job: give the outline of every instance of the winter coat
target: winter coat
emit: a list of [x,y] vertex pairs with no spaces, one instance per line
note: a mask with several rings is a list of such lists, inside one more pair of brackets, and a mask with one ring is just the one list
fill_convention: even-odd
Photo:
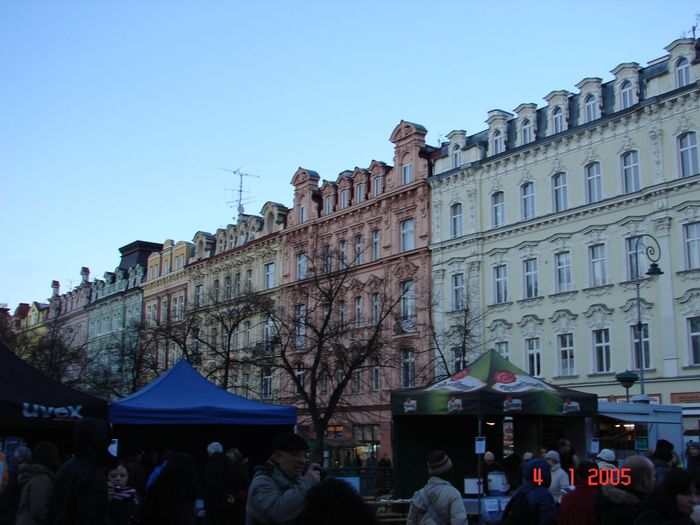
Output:
[[311,481],[303,476],[292,478],[282,471],[271,458],[264,466],[258,468],[249,488],[246,509],[246,525],[292,525],[296,523],[304,507],[306,494],[313,485]]
[[212,454],[206,467],[205,478],[205,494],[204,500],[206,512],[206,523],[212,525],[227,525],[232,519],[234,502],[228,498],[237,498],[235,476],[236,472],[230,459],[221,452]]
[[700,488],[700,457],[694,457],[692,456],[688,458],[687,469],[691,474],[693,478],[695,484],[697,488]]
[[688,516],[681,516],[681,515],[671,518],[666,518],[656,511],[652,510],[644,510],[638,517],[634,524],[635,525],[695,525],[695,522]]
[[602,486],[594,498],[594,507],[601,517],[601,525],[634,525],[636,519],[640,512],[641,503],[647,495],[633,489],[624,490],[615,486],[610,485],[606,486]]
[[600,523],[598,514],[594,508],[593,504],[598,488],[597,486],[589,486],[585,483],[576,485],[575,490],[569,492],[562,497],[561,504],[559,510],[559,525],[596,525]]
[[50,499],[54,484],[54,475],[46,466],[39,464],[24,464],[20,466],[18,480],[21,487],[20,500],[15,523],[18,525],[40,525],[48,523],[49,515],[49,507]]
[[560,464],[555,464],[551,469],[551,483],[549,489],[549,491],[556,503],[560,503],[562,496],[562,490],[570,485],[570,477],[568,472],[566,472],[562,469]]
[[[424,488],[414,494],[410,506],[406,525],[435,525],[436,522],[425,504],[427,499],[428,505],[434,509],[437,515],[445,525],[467,525],[467,514],[461,494],[451,483],[437,476],[431,476]],[[425,497],[420,496],[421,491]]]
[[112,496],[108,503],[108,517],[110,525],[132,525],[138,522],[140,502],[140,497],[137,490],[131,487],[118,487],[108,482]]
[[[504,516],[509,513],[516,499],[521,493],[525,493],[531,514],[539,516],[538,521],[530,525],[556,525],[556,509],[554,500],[548,489],[551,484],[551,472],[548,464],[543,458],[537,458],[529,461],[523,466],[523,484],[519,486],[512,495],[510,500],[504,511]],[[542,481],[539,484],[535,482],[535,469],[540,474],[536,477]]]

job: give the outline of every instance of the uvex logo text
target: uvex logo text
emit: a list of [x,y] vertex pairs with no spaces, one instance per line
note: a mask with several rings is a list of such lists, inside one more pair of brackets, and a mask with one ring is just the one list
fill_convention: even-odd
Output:
[[55,407],[45,406],[33,403],[23,402],[23,416],[29,418],[45,418],[49,419],[53,418],[62,419],[82,419],[80,412],[83,405],[59,407]]

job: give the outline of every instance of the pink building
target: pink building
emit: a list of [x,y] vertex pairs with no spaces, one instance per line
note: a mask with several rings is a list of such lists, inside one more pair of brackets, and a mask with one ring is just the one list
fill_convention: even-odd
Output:
[[[389,393],[392,389],[422,385],[433,377],[428,326],[428,303],[430,295],[430,233],[429,156],[433,149],[425,144],[426,128],[402,120],[389,137],[395,147],[394,166],[373,160],[369,167],[342,172],[335,181],[322,181],[316,172],[299,167],[293,178],[294,201],[281,239],[284,256],[282,304],[296,324],[292,349],[286,355],[305,389],[311,389],[310,381],[315,381],[319,405],[326,403],[335,385],[345,380],[347,385],[327,431],[327,442],[341,451],[334,457],[341,461],[359,456],[364,459],[372,452],[391,455],[391,435]],[[380,336],[381,344],[358,366],[342,362],[334,348],[345,348],[347,361],[359,355],[351,347],[367,345],[374,334]],[[303,407],[300,413],[300,430],[313,436],[314,431]],[[301,401],[298,383],[284,389],[288,399]],[[320,297],[319,290],[329,291],[334,285],[337,292],[333,297]],[[315,364],[313,360],[321,347],[329,353]]]

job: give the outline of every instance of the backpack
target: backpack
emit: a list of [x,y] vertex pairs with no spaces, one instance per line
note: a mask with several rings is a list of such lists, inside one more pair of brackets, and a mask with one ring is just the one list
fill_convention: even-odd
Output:
[[536,524],[539,522],[539,513],[536,508],[531,508],[528,498],[529,490],[524,490],[511,499],[504,510],[500,525],[513,525]]

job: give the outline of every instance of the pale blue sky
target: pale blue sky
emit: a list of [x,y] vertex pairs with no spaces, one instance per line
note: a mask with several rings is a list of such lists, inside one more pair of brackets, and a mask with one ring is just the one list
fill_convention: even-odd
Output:
[[484,129],[488,109],[512,110],[523,101],[544,105],[542,98],[556,88],[576,92],[575,84],[588,75],[610,80],[610,70],[622,62],[635,61],[643,64],[665,54],[664,47],[694,25],[698,0],[557,2],[487,1],[283,1],[249,2],[201,0],[4,0],[0,2],[0,238],[0,301],[14,309],[19,302],[46,301],[52,279],[60,280],[64,292],[77,283],[81,266],[88,266],[94,279],[119,265],[119,247],[134,241],[191,240],[198,230],[213,232],[234,220],[235,209],[227,205],[238,182],[216,167],[238,168],[261,177],[245,179],[247,213],[258,213],[266,200],[292,205],[291,177],[299,166],[316,170],[325,179],[334,180],[342,170],[368,166],[373,158],[393,164],[393,149],[388,137],[401,118],[425,125],[430,145],[455,128],[473,133]]

